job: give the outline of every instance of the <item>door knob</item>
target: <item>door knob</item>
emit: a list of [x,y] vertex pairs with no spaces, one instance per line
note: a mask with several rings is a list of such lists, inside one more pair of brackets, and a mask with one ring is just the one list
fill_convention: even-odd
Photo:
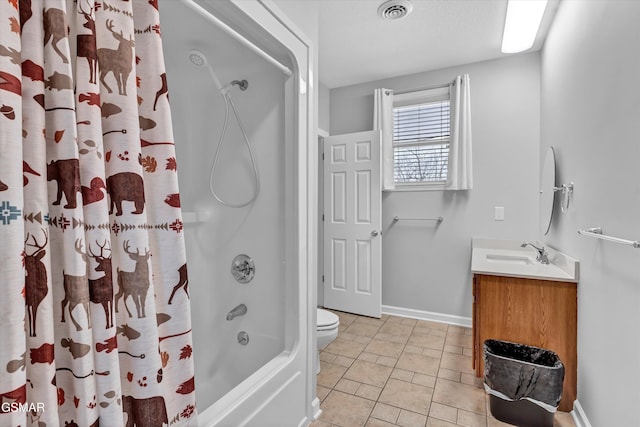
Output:
[[371,235],[372,237],[376,237],[379,233],[377,230],[373,230],[372,232],[371,230]]

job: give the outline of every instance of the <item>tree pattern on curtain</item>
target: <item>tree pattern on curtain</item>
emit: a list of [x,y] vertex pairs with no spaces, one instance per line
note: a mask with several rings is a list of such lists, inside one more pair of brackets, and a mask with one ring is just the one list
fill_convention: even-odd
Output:
[[0,426],[145,426],[196,425],[196,419],[189,296],[176,163],[160,29],[157,0],[0,0]]

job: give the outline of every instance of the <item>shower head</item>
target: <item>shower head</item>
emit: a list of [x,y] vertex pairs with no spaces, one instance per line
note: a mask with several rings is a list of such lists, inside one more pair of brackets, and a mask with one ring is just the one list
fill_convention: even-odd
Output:
[[204,53],[194,49],[189,52],[189,59],[194,65],[199,66],[204,66],[208,65],[207,59]]
[[217,89],[220,93],[224,93],[224,88],[211,66],[210,66],[204,53],[195,49],[189,50],[189,55],[188,57],[191,63],[198,67],[204,67],[208,70],[211,77],[215,84]]

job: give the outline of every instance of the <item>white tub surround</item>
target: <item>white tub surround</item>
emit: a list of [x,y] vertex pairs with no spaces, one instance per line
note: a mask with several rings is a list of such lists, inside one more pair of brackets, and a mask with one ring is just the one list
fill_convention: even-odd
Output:
[[[160,0],[159,7],[163,24],[162,38],[167,55],[167,79],[170,90],[180,179],[185,182],[180,204],[186,214],[184,231],[186,240],[193,322],[195,377],[199,426],[304,426],[310,423],[315,412],[312,401],[315,397],[315,292],[309,292],[317,276],[313,253],[309,253],[309,241],[315,241],[317,208],[308,194],[315,194],[316,180],[308,178],[315,172],[316,152],[308,149],[314,135],[311,44],[269,0]],[[190,60],[189,53],[195,50],[201,53],[233,101],[255,154],[260,182],[260,194],[245,207],[235,208],[223,205],[212,196],[208,182],[213,158],[224,123],[225,103],[210,73]],[[247,145],[232,113],[213,179],[216,193],[233,204],[249,200],[255,187]],[[255,275],[249,283],[238,283],[231,274],[232,262],[238,254],[247,254],[255,264]],[[249,82],[245,91],[233,85],[233,80]]]

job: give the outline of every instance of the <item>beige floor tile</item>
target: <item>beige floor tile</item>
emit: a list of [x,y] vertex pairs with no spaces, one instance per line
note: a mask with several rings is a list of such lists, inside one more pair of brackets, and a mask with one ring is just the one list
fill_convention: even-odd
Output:
[[462,373],[460,382],[466,384],[475,386],[479,388],[484,388],[483,383],[484,382],[483,378],[477,378],[474,374]]
[[372,338],[367,336],[361,335],[356,335],[354,340],[359,343],[365,344],[366,345],[370,342]]
[[436,376],[439,368],[440,361],[441,360],[426,356],[407,353],[403,353],[399,359],[396,365],[397,368],[404,369],[432,376]]
[[381,318],[381,319],[369,317],[362,316],[358,316],[355,320],[356,323],[363,323],[375,326],[382,326],[385,322],[385,320]]
[[418,327],[422,327],[439,330],[447,331],[449,325],[442,323],[424,320],[419,320],[416,326]]
[[422,354],[424,350],[424,347],[422,347],[414,345],[407,344],[404,348],[403,351],[404,352],[416,354]]
[[377,402],[370,416],[390,423],[395,424],[396,421],[400,413],[400,409],[396,407]]
[[438,350],[443,350],[445,338],[434,335],[417,333],[414,332],[409,339],[408,344]]
[[312,422],[309,427],[331,427],[332,425],[331,423],[321,420],[317,420],[313,422]]
[[[322,416],[310,427],[407,427],[411,426],[430,427],[510,427],[490,416],[487,397],[484,391],[482,378],[476,378],[472,365],[472,334],[469,328],[385,315],[381,320],[337,312],[341,320],[340,336],[320,354],[322,369],[318,376],[316,393],[321,402]],[[569,413],[558,412],[554,419],[554,427],[576,427]]]
[[442,351],[428,348],[425,348],[422,353],[423,355],[439,359],[441,358],[443,353]]
[[378,398],[383,388],[374,386],[367,384],[361,384],[355,393],[356,396],[362,397],[370,400],[377,401]]
[[369,419],[366,424],[365,427],[396,427],[396,425],[385,421],[374,418],[369,418]]
[[430,417],[429,417],[427,421],[426,427],[458,427],[455,423],[451,423],[447,421],[442,420]]
[[393,368],[373,363],[360,360],[356,360],[343,376],[346,378],[355,381],[368,384],[379,387],[383,387],[387,381],[393,369]]
[[446,405],[455,407],[461,409],[482,414],[486,414],[485,392],[473,386],[438,378],[436,382],[435,390],[433,396],[433,401]]
[[[388,333],[382,332],[378,332],[375,336],[374,338],[380,340],[382,340],[392,342],[401,345],[405,345],[408,340],[409,336],[410,335],[396,335]],[[388,322],[384,325],[388,325],[389,323]]]
[[333,363],[341,366],[350,367],[353,362],[355,358],[348,357],[341,355],[337,355],[335,359],[331,362]]
[[444,349],[444,352],[459,354],[463,354],[463,347],[461,347],[453,345],[446,344],[446,340],[443,351]]
[[458,333],[453,333],[449,331],[446,337],[445,344],[467,348],[471,348],[473,340],[472,336]]
[[375,363],[394,368],[396,364],[398,359],[396,358],[389,357],[385,356],[379,356]]
[[401,323],[393,323],[387,322],[380,328],[379,332],[399,336],[409,336],[413,330],[413,326]]
[[457,354],[444,352],[442,356],[441,361],[440,368],[448,369],[470,374],[474,374],[474,370],[472,364],[472,356],[465,356],[461,354]]
[[413,377],[415,373],[414,372],[402,369],[395,368],[392,372],[390,376],[392,378],[393,378],[409,382],[411,382]]
[[317,384],[321,386],[329,388],[333,388],[347,370],[347,368],[342,366],[327,362],[321,361],[321,370],[317,377]]
[[453,381],[460,382],[461,377],[461,373],[457,371],[453,370],[440,368],[437,376],[438,378],[442,378],[447,379]]
[[326,351],[335,354],[353,358],[357,358],[362,351],[366,345],[338,337],[325,348]]
[[320,354],[320,360],[322,361],[329,362],[333,362],[337,356],[338,355],[325,351],[321,351]]
[[392,342],[379,339],[373,338],[368,344],[364,351],[380,355],[397,358],[399,357],[403,350],[403,346]]
[[362,352],[358,357],[358,360],[361,360],[374,363],[378,360],[379,356],[378,354],[370,353],[366,352]]
[[382,392],[379,398],[380,402],[424,415],[428,414],[433,389],[426,387],[394,379],[389,379]]
[[441,404],[436,402],[432,402],[429,413],[429,417],[435,418],[446,421],[453,422],[455,423],[457,420],[458,409],[456,408]]
[[324,400],[331,390],[331,388],[326,387],[319,385],[317,385],[316,392],[318,399],[320,399],[320,401]]
[[367,337],[371,337],[375,336],[381,326],[370,325],[370,324],[355,322],[355,320],[350,326],[345,329],[345,332],[350,334]]
[[374,406],[374,402],[369,400],[354,396],[334,390],[327,397],[324,401],[322,406],[323,412],[320,419],[342,427],[360,427],[364,426]]
[[331,310],[332,312],[336,314],[339,318],[340,325],[344,325],[346,327],[350,325],[354,320],[360,316],[354,315],[354,314]]
[[360,387],[361,383],[347,379],[343,378],[338,381],[334,387],[335,390],[341,391],[345,393],[351,394],[355,394],[356,390]]
[[487,419],[486,415],[480,414],[475,413],[463,410],[459,410],[458,413],[457,424],[461,426],[470,427],[487,427]]
[[427,420],[427,416],[404,410],[401,410],[401,412],[396,423],[398,426],[405,427],[424,427]]
[[447,330],[429,328],[427,327],[422,327],[418,325],[414,328],[413,332],[416,333],[426,334],[439,336],[441,337],[445,337],[447,333]]
[[433,388],[435,387],[436,380],[436,376],[427,375],[420,373],[415,373],[412,378],[411,382],[428,387]]
[[466,328],[460,326],[454,325],[449,325],[447,330],[448,332],[449,333],[464,334]]

